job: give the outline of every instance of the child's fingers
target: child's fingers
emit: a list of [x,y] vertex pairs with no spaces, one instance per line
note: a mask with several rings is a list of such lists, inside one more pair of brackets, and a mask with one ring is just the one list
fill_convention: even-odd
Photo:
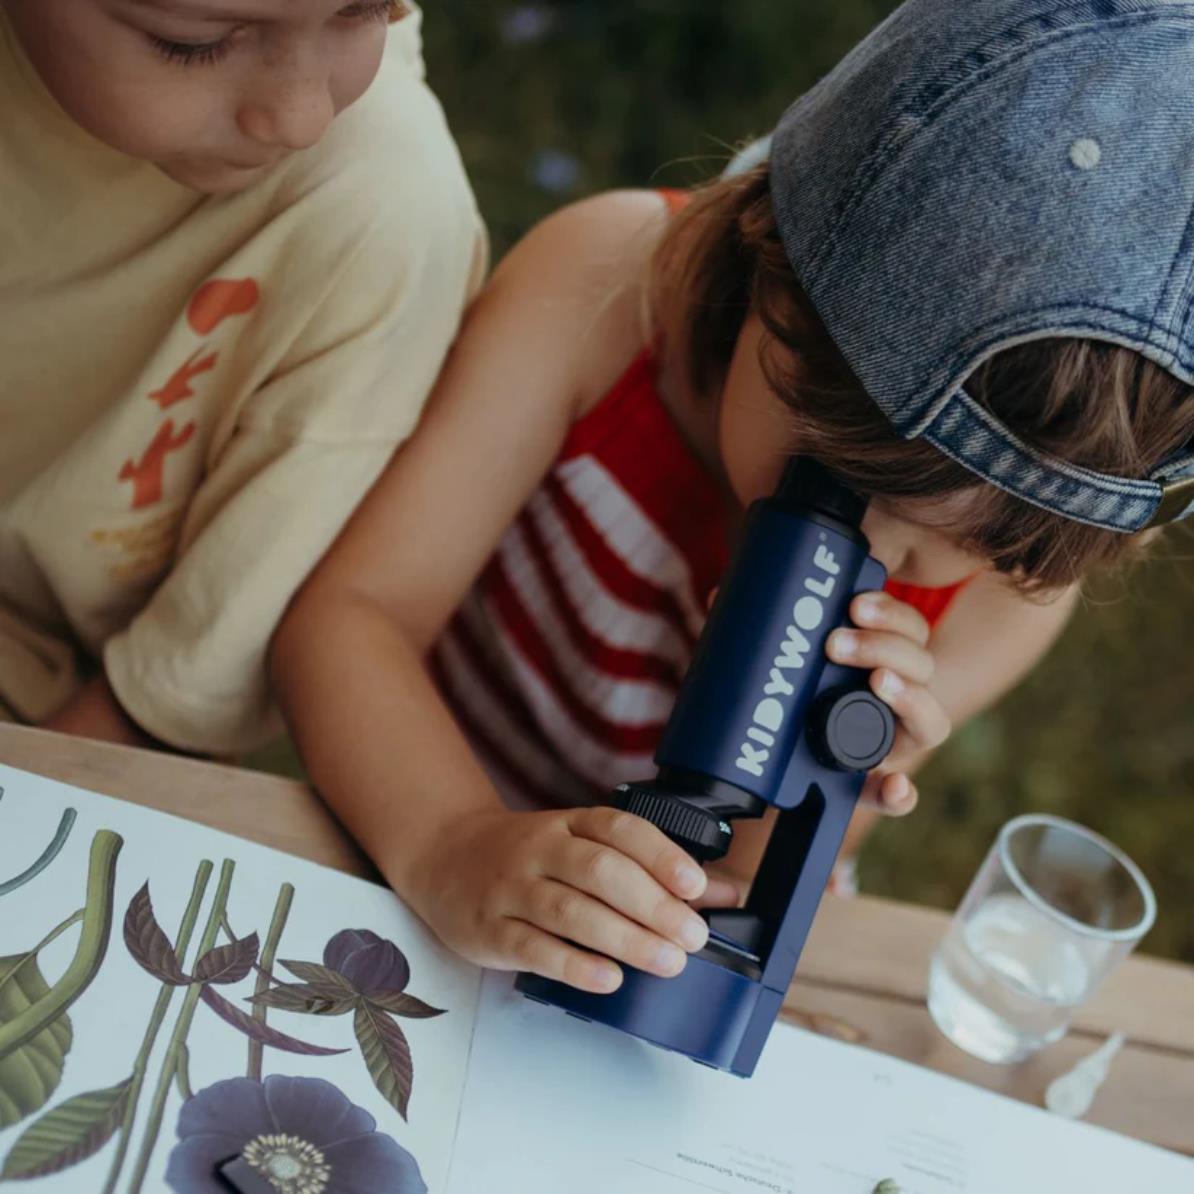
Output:
[[594,898],[618,913],[655,934],[660,944],[664,938],[675,946],[693,953],[703,947],[708,935],[707,925],[685,902],[672,895],[636,861],[612,847],[581,837],[570,837],[543,859],[542,872],[547,877]]
[[710,875],[706,889],[702,896],[693,902],[693,906],[699,908],[737,908],[742,904],[743,892],[739,884],[733,881]]
[[661,884],[683,901],[698,898],[704,891],[706,884],[705,873],[689,854],[666,838],[662,832],[645,820],[630,813],[609,808],[598,807],[578,810],[569,818],[569,826],[573,834],[610,847],[634,861]]
[[586,952],[566,943],[556,936],[528,922],[510,919],[505,921],[499,946],[506,965],[597,994],[611,993],[622,984],[622,970],[612,961]]
[[903,816],[913,811],[918,801],[918,793],[914,784],[906,774],[899,772],[882,775],[880,784],[878,805],[884,812],[893,816]]
[[860,800],[874,806],[885,815],[894,816],[903,816],[913,811],[918,803],[919,795],[916,787],[908,776],[901,772],[890,773],[877,770],[868,775]]
[[950,719],[934,695],[921,685],[910,683],[897,673],[884,668],[870,673],[870,688],[890,707],[900,720],[902,729],[919,750],[931,750],[941,745],[948,737],[951,730]]
[[688,957],[683,949],[635,923],[598,900],[566,884],[549,880],[540,880],[529,887],[525,897],[525,906],[516,912],[520,918],[569,942],[640,970],[663,977],[672,977],[682,972]]
[[851,603],[850,616],[857,626],[864,629],[882,630],[905,636],[923,647],[929,643],[931,628],[923,615],[913,607],[883,592],[871,592],[859,596]]
[[839,664],[866,669],[887,668],[898,673],[911,682],[923,685],[928,683],[934,673],[934,659],[928,651],[908,636],[892,632],[839,629],[830,634],[827,644],[827,653],[830,659]]

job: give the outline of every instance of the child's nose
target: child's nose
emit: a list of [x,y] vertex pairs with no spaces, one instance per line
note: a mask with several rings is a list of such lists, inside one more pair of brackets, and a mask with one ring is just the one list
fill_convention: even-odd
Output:
[[238,116],[241,129],[246,135],[261,143],[290,150],[311,148],[320,140],[336,115],[328,74],[317,63],[296,63],[286,69],[273,72],[262,90],[243,103]]

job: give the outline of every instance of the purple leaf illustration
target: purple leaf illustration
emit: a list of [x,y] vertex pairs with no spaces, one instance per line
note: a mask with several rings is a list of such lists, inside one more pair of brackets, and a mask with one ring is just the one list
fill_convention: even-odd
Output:
[[377,1089],[405,1120],[413,1083],[413,1065],[409,1045],[402,1030],[392,1018],[366,1001],[358,1006],[354,1019],[354,1028],[363,1058]]
[[227,1000],[211,987],[203,986],[200,997],[212,1010],[228,1023],[255,1041],[286,1052],[307,1056],[327,1056],[345,1053],[348,1049],[335,1049],[315,1045],[281,1032],[257,1020]]
[[368,930],[344,930],[331,938],[324,949],[324,965],[341,975],[359,991],[368,994],[379,992],[399,992],[404,990],[410,979],[409,963],[397,946]]
[[384,939],[370,930],[354,930],[346,929],[336,934],[326,943],[323,956],[325,966],[339,971],[349,955],[359,949],[381,943]]
[[278,964],[305,983],[338,989],[344,995],[354,995],[358,993],[353,985],[335,971],[319,964],[299,961],[280,960]]
[[257,959],[259,948],[258,934],[254,933],[245,938],[238,939],[228,944],[211,949],[200,958],[195,966],[194,977],[196,981],[225,985],[238,983],[249,974]]
[[438,1009],[413,996],[403,992],[374,992],[366,996],[371,1004],[397,1016],[416,1019],[428,1019],[445,1014],[445,1009]]
[[250,997],[248,1002],[255,1005],[303,1014],[328,1015],[340,1015],[352,1010],[361,996],[346,993],[342,988],[328,984],[307,983],[303,984],[281,984]]
[[427,1188],[414,1157],[388,1136],[376,1131],[374,1116],[351,1103],[336,1087],[321,1078],[270,1076],[260,1083],[244,1077],[222,1081],[199,1092],[182,1107],[177,1127],[179,1142],[170,1154],[165,1181],[174,1194],[220,1194],[228,1188],[219,1174],[228,1160],[257,1177],[271,1190],[318,1191],[322,1194],[361,1194],[365,1191],[384,1191],[388,1194],[426,1194]]
[[147,881],[132,898],[125,915],[123,929],[124,940],[131,956],[144,970],[163,983],[176,986],[190,985],[192,979],[182,970],[170,940],[157,922],[153,910]]
[[67,1100],[34,1122],[14,1144],[5,1161],[0,1181],[26,1180],[56,1174],[92,1156],[115,1134],[124,1117],[132,1078],[113,1087],[81,1094]]

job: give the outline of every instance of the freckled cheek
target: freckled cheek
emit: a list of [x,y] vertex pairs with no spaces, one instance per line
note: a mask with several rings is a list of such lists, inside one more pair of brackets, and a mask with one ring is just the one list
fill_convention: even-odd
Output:
[[335,112],[339,114],[362,97],[374,80],[381,65],[385,45],[384,37],[378,39],[375,44],[359,47],[349,46],[334,65],[330,84]]
[[229,103],[217,88],[196,86],[187,80],[162,75],[151,66],[149,72],[141,71],[140,82],[131,85],[111,77],[95,79],[93,86],[71,87],[71,95],[59,98],[67,112],[84,129],[112,148],[135,158],[154,162],[200,151],[205,147],[222,145],[227,139],[220,134],[228,119]]
[[187,157],[218,151],[229,142],[231,127],[223,105],[216,103],[207,104],[199,103],[167,113],[134,113],[129,115],[127,152],[153,162],[167,161],[175,157]]

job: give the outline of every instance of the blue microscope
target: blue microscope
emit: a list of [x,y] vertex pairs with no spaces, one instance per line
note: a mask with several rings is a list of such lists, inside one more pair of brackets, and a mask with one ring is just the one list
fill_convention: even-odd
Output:
[[856,594],[881,589],[887,576],[860,529],[867,504],[815,461],[798,456],[787,467],[775,495],[750,506],[740,539],[656,754],[655,779],[619,785],[610,803],[646,818],[703,864],[723,857],[731,845],[734,820],[780,810],[759,869],[743,908],[707,911],[709,942],[677,978],[660,978],[624,966],[624,983],[614,994],[594,995],[534,975],[519,975],[516,986],[524,995],[742,1077],[752,1075],[784,999],[868,770],[881,763],[892,747],[895,728],[892,712],[867,688],[867,673],[833,664],[825,656],[826,638],[837,627],[849,624],[848,607]]

